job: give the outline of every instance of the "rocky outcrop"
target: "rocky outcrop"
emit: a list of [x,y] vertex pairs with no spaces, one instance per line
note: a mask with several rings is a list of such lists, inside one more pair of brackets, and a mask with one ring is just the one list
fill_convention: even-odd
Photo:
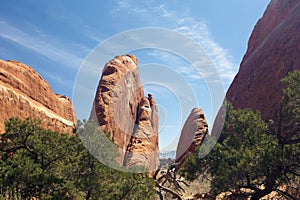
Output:
[[195,153],[195,150],[197,146],[201,144],[204,138],[208,131],[208,125],[205,118],[204,114],[202,110],[198,108],[194,108],[191,112],[186,121],[182,129],[181,133],[176,152],[176,162],[181,162],[186,158],[189,153]]
[[263,16],[256,25],[250,38],[248,45],[248,49],[244,57],[239,70],[226,95],[226,99],[232,103],[235,108],[250,108],[261,111],[263,119],[267,120],[270,118],[277,121],[277,114],[279,110],[282,93],[281,91],[282,85],[280,81],[287,73],[296,69],[300,69],[300,21],[300,0],[272,0],[268,6]]
[[44,128],[60,132],[63,132],[71,134],[73,130],[76,119],[72,105],[68,97],[54,94],[50,86],[41,76],[28,66],[20,62],[14,61],[6,61],[0,60],[0,133],[4,133],[4,121],[12,117],[18,117],[22,119],[29,117],[40,120]]
[[119,163],[131,167],[137,164],[143,164],[144,167],[151,169],[156,169],[158,166],[158,117],[156,104],[151,94],[148,98],[144,98],[144,92],[139,75],[137,58],[132,55],[128,55],[124,56],[117,56],[106,64],[102,72],[102,76],[97,89],[91,114],[89,119],[98,122],[102,130],[109,132],[112,140],[119,147],[120,151]]

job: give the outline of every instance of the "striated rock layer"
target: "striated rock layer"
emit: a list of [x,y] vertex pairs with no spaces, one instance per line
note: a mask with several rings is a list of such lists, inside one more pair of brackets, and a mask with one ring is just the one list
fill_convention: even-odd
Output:
[[4,133],[4,121],[12,117],[18,117],[22,119],[29,117],[41,120],[44,128],[60,132],[63,132],[71,134],[73,130],[76,119],[72,105],[68,97],[54,94],[50,86],[41,76],[28,66],[20,62],[14,61],[6,61],[0,60],[0,133]]
[[268,6],[263,16],[256,25],[251,35],[248,45],[248,49],[244,57],[239,70],[226,95],[226,99],[232,103],[235,108],[250,108],[261,111],[263,119],[267,120],[270,118],[277,121],[277,114],[279,110],[282,94],[281,90],[282,86],[280,81],[287,73],[296,69],[300,69],[300,13],[300,0],[272,0]]
[[208,131],[208,125],[205,118],[204,114],[202,110],[198,108],[194,108],[191,112],[186,121],[182,129],[181,133],[176,152],[176,162],[180,162],[186,158],[191,153],[195,153],[195,150],[197,146],[201,144],[204,138]]
[[158,153],[158,117],[156,104],[151,94],[148,98],[144,98],[144,92],[139,75],[137,58],[132,55],[128,55],[124,56],[117,56],[106,64],[102,72],[102,76],[97,89],[91,114],[89,119],[98,122],[101,129],[110,133],[110,137],[119,148],[120,152],[119,163],[129,167],[140,164],[150,169],[157,169],[159,160]]

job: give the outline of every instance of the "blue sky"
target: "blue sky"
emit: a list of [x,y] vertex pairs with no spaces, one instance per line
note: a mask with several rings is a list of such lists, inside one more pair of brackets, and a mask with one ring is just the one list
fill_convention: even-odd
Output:
[[[181,1],[177,0],[163,1],[154,0],[144,1],[124,0],[100,1],[96,0],[84,1],[59,0],[45,1],[29,0],[23,1],[11,0],[1,2],[0,13],[0,58],[4,60],[18,60],[34,68],[51,85],[54,92],[67,95],[72,99],[74,83],[85,59],[98,45],[115,35],[131,29],[150,27],[167,28],[183,34],[201,46],[214,63],[221,77],[225,93],[236,72],[246,50],[249,37],[257,20],[261,17],[270,0],[233,0],[223,1],[217,0],[201,1],[197,0]],[[213,121],[214,112],[212,108],[211,93],[207,87],[204,75],[198,75],[190,64],[181,58],[169,52],[157,49],[142,49],[131,52],[138,56],[142,80],[145,85],[145,93],[151,92],[159,105],[160,123],[160,148],[164,150],[175,148],[179,133],[184,121],[193,106],[203,108],[210,126]],[[88,118],[90,110],[91,98],[94,94],[93,88],[89,88],[85,98],[87,107],[83,109],[76,109],[78,118]],[[183,93],[185,83],[191,93]],[[192,103],[181,103],[186,100],[180,96],[186,97]],[[99,66],[99,75],[103,66]],[[181,105],[188,104],[187,108]]]

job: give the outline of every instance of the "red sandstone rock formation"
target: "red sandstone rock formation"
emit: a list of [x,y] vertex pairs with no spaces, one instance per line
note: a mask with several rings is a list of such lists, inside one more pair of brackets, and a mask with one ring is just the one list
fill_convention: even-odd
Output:
[[50,86],[41,76],[28,66],[22,63],[15,61],[6,61],[0,60],[0,133],[4,133],[4,121],[12,117],[18,117],[22,119],[29,117],[36,119],[41,120],[43,127],[49,129],[60,132],[65,132],[71,134],[76,120],[75,114],[71,103],[68,97],[54,94]]
[[268,6],[263,16],[256,25],[250,38],[248,45],[248,49],[244,57],[239,70],[226,95],[226,99],[232,103],[235,108],[250,108],[261,111],[263,119],[267,120],[270,118],[277,120],[277,114],[279,110],[282,94],[281,90],[282,86],[280,81],[287,73],[296,69],[300,69],[300,0],[272,0]]
[[185,159],[188,154],[191,153],[195,153],[195,148],[202,143],[203,140],[208,131],[208,125],[205,119],[204,113],[203,113],[201,109],[197,108],[194,108],[191,112],[186,121],[182,129],[181,133],[176,152],[176,162],[180,162]]
[[[89,119],[98,122],[101,129],[110,133],[111,138],[120,149],[120,154],[119,163],[122,163],[126,166],[132,166],[136,164],[141,164],[150,169],[156,169],[158,165],[158,121],[157,108],[151,94],[148,99],[144,97],[144,92],[139,75],[137,58],[132,55],[128,55],[124,56],[117,56],[106,64],[102,72],[102,76],[97,89],[91,114]],[[127,151],[131,152],[127,155],[125,155]]]

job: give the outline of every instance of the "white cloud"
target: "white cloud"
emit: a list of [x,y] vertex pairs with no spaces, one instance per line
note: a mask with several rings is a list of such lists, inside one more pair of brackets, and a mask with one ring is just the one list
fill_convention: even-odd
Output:
[[74,81],[69,79],[67,79],[67,77],[62,75],[60,76],[56,73],[54,74],[42,68],[38,70],[40,71],[39,72],[43,74],[44,74],[44,78],[48,81],[46,82],[50,82],[50,81],[57,84],[58,85],[64,88],[68,88],[68,90],[71,90],[73,86]]
[[148,13],[147,9],[145,7],[141,7],[134,5],[134,3],[127,0],[121,0],[117,1],[117,6],[112,9],[111,12],[112,14],[116,13],[120,11],[126,11],[127,14],[144,14]]
[[166,18],[173,17],[174,17],[175,13],[168,10],[166,8],[164,4],[162,4],[158,6],[153,8],[153,12],[157,13],[161,16]]
[[36,31],[37,34],[33,34],[27,33],[23,30],[20,29],[15,26],[8,24],[5,20],[0,20],[0,27],[1,25],[0,33],[0,37],[1,37],[12,42],[14,42],[34,52],[46,57],[51,60],[64,65],[64,66],[68,67],[73,70],[77,70],[80,65],[83,59],[74,54],[69,50],[65,49],[66,45],[62,42],[48,35],[41,33],[41,31]]
[[177,21],[177,26],[176,30],[179,32],[184,34],[191,38],[201,46],[206,52],[216,66],[219,73],[224,83],[230,83],[232,80],[236,72],[237,66],[232,60],[233,60],[228,50],[223,48],[213,40],[207,26],[204,22],[200,22],[190,17],[185,17],[187,18],[182,18]]
[[187,80],[191,81],[192,80],[199,80],[203,78],[191,65],[193,63],[189,63],[182,58],[169,52],[167,52],[159,50],[154,49],[154,50],[147,52],[148,56],[150,56],[154,57],[158,59],[167,65],[174,67],[173,69],[187,79]]
[[[98,31],[94,28],[93,28],[90,26],[85,24],[81,24],[82,29],[81,30],[83,35],[87,38],[88,38],[93,41],[97,44],[104,41],[104,40],[108,38],[108,36],[99,31]],[[90,48],[89,50],[91,50]]]
[[[207,27],[206,23],[189,15],[189,13],[173,10],[168,9],[165,4],[159,4],[158,6],[156,1],[148,1],[143,3],[130,0],[123,0],[118,2],[117,6],[112,12],[125,12],[128,14],[135,16],[137,21],[143,22],[146,26],[156,26],[170,28],[189,37],[202,47],[204,49],[215,65],[226,87],[228,87],[234,76],[236,72],[238,65],[231,60],[233,60],[229,50],[223,48],[217,43],[213,39],[208,27]],[[190,66],[182,65],[178,62],[173,60],[171,62],[179,65],[181,70],[186,72]],[[159,53],[162,60],[168,59],[166,53],[160,51]],[[187,77],[193,79],[197,78],[194,73],[190,71],[190,73],[186,73]],[[200,75],[198,78],[201,79]]]

